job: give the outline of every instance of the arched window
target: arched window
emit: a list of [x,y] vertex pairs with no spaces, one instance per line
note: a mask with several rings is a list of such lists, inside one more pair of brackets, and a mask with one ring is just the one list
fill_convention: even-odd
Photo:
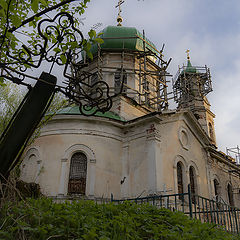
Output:
[[22,166],[22,170],[21,175],[24,180],[24,181],[29,183],[32,182],[36,182],[38,171],[37,160],[38,160],[36,155],[35,154],[31,154],[30,156],[23,161]]
[[[183,169],[182,164],[183,163],[179,162],[177,164],[177,176],[178,190],[178,194],[180,194],[184,193],[183,178]],[[183,199],[183,195],[180,195],[179,198],[180,199],[182,200]]]
[[115,92],[116,94],[120,93],[122,85],[123,82],[122,94],[125,95],[126,95],[127,91],[127,86],[126,88],[127,81],[127,77],[126,70],[122,69],[124,70],[118,69],[115,74],[114,79],[114,86]]
[[232,206],[234,206],[233,191],[231,183],[230,185],[229,183],[227,187],[228,195],[229,205]]
[[91,91],[89,92],[89,96],[93,99],[97,101],[100,95],[96,89],[98,87],[99,87],[97,83],[95,86],[95,82],[96,84],[99,80],[98,73],[96,72],[93,74],[92,75],[90,79]]
[[214,193],[217,198],[220,194],[219,193],[219,183],[217,179],[214,179]]
[[196,199],[195,195],[197,194],[196,187],[196,175],[195,170],[193,166],[191,166],[189,170],[190,186],[190,188],[192,196],[192,201],[194,204]]
[[212,125],[209,121],[209,135],[212,140],[214,140],[214,134]]
[[86,187],[87,167],[87,159],[86,155],[80,152],[74,153],[71,159],[70,168],[69,178],[68,189],[68,194],[81,194],[85,195]]
[[91,77],[91,85],[92,85],[99,81],[98,77],[98,73],[96,71]]

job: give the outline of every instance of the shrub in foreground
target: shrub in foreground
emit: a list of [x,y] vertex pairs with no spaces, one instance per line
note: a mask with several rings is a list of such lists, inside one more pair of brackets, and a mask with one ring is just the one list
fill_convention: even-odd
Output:
[[191,220],[186,216],[179,212],[174,212],[164,209],[158,209],[149,205],[137,205],[129,202],[119,205],[110,204],[98,205],[91,201],[84,201],[69,203],[55,203],[49,199],[29,199],[14,205],[10,204],[5,205],[0,211],[0,239],[19,240],[23,239],[34,240],[42,240],[51,239],[58,240],[97,239],[101,240],[150,239],[161,239],[165,240],[180,239],[184,239],[188,240],[195,239],[201,239],[206,240],[211,239],[215,240],[222,239],[227,240],[240,239],[240,238],[224,231],[215,225],[209,224],[203,224],[196,220]]

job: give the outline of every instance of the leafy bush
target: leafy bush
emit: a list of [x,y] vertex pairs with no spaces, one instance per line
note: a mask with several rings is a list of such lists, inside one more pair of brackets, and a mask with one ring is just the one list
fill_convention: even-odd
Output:
[[161,240],[184,239],[188,240],[195,239],[202,239],[206,240],[211,239],[217,240],[222,239],[226,240],[231,239],[240,239],[240,238],[224,231],[215,225],[209,224],[203,224],[196,220],[191,220],[186,216],[179,212],[174,212],[164,209],[158,209],[149,205],[137,205],[129,202],[119,205],[109,204],[99,205],[91,201],[86,201],[59,203],[54,203],[52,200],[43,198],[35,200],[31,199],[15,204],[8,204],[2,207],[0,211],[0,239],[19,240],[23,239],[36,240],[44,240],[57,239],[61,240],[94,239],[104,240],[145,239],[163,239]]

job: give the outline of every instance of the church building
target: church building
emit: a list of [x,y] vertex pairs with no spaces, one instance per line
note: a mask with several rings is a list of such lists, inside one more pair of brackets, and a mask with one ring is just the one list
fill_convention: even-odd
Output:
[[[122,17],[118,16],[118,26],[108,26],[102,30],[104,43],[92,47],[93,60],[84,58],[76,79],[84,79],[91,88],[90,95],[92,99],[99,99],[98,82],[106,82],[109,87],[109,94],[114,95],[112,108],[106,112],[97,112],[90,116],[86,116],[79,111],[79,106],[71,105],[58,111],[55,115],[41,130],[41,134],[28,148],[25,152],[21,166],[21,179],[26,182],[33,182],[39,184],[42,193],[46,196],[63,199],[84,197],[89,199],[100,198],[110,199],[112,194],[116,199],[132,198],[155,195],[181,193],[187,192],[189,186],[193,194],[226,203],[232,206],[240,207],[240,168],[235,160],[217,149],[214,124],[215,115],[211,111],[209,102],[206,96],[212,89],[210,71],[207,66],[199,67],[192,66],[188,52],[187,64],[181,68],[173,79],[172,84],[168,81],[170,74],[166,71],[171,60],[164,60],[163,50],[157,50],[154,44],[142,33],[135,28],[121,26]],[[177,104],[176,109],[169,109],[170,96],[167,88],[171,88],[172,98]]]

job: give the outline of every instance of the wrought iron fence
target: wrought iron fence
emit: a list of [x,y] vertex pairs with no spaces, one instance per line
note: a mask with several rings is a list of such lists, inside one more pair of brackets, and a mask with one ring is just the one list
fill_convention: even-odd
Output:
[[137,204],[149,203],[160,208],[166,208],[172,211],[180,211],[192,218],[198,219],[202,222],[207,222],[216,224],[222,227],[226,230],[233,233],[240,233],[240,209],[228,205],[217,201],[212,200],[196,195],[191,194],[190,188],[188,188],[188,192],[180,194],[160,195],[156,195],[138,198],[134,198],[118,200],[112,198],[111,201],[115,203],[120,204],[125,201],[129,201],[134,202]]

